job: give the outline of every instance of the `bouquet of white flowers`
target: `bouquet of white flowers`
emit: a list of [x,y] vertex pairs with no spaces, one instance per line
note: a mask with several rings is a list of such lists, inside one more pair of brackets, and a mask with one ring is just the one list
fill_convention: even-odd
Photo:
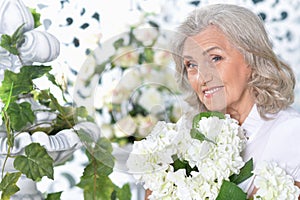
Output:
[[[237,185],[252,176],[253,165],[252,160],[244,162],[240,154],[245,147],[246,141],[243,130],[238,124],[238,122],[227,115],[215,112],[205,112],[195,116],[193,122],[192,129],[178,127],[176,124],[159,121],[150,134],[143,140],[134,142],[132,151],[129,156],[127,163],[129,170],[137,181],[143,183],[144,188],[152,191],[149,199],[189,199],[210,200],[208,199],[226,200],[230,199],[243,200],[247,200],[247,194],[238,187]],[[270,181],[270,183],[263,183],[272,173],[276,184],[284,184],[286,197],[297,197],[299,194],[299,189],[293,185],[292,179],[282,172],[277,167],[258,168],[254,173],[257,176],[255,186],[260,188],[254,198],[257,199],[267,199],[268,191],[277,189],[277,185]],[[271,199],[276,199],[281,195],[273,192]],[[274,169],[277,173],[273,173]]]

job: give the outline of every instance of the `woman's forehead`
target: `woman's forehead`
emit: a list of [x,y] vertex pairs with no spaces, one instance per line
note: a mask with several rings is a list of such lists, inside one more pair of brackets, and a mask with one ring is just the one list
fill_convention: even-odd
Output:
[[217,49],[224,50],[229,49],[233,46],[232,45],[225,34],[218,28],[215,26],[209,26],[209,27],[197,34],[193,36],[188,37],[185,41],[183,47],[183,55],[188,54],[195,54],[193,53],[200,54],[204,54],[211,50]]

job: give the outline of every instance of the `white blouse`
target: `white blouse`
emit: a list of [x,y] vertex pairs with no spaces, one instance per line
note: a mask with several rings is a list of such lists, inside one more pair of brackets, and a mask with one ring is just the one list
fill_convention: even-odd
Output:
[[[300,181],[300,114],[291,107],[276,114],[266,115],[272,119],[267,120],[260,117],[255,104],[242,126],[246,132],[245,134],[249,138],[245,149],[242,154],[245,161],[247,161],[251,158],[253,158],[254,166],[261,161],[276,161],[281,167],[285,169],[287,173],[293,177],[295,181]],[[253,187],[253,178],[250,178],[239,185],[244,191],[251,192]]]

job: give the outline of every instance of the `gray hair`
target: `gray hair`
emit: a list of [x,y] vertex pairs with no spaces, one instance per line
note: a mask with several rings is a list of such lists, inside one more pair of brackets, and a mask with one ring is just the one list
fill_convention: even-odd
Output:
[[255,14],[249,10],[240,6],[228,4],[213,4],[193,11],[187,18],[178,28],[172,43],[172,50],[173,56],[176,66],[177,76],[177,80],[184,93],[187,95],[186,101],[193,107],[201,111],[205,110],[205,106],[200,101],[188,82],[186,70],[183,65],[182,54],[184,42],[188,37],[196,35],[202,31],[210,25],[216,26],[226,35],[229,40],[244,56],[245,60],[252,69],[252,74],[248,84],[251,90],[254,92],[256,105],[261,116],[265,118],[267,113],[276,113],[286,108],[294,102],[294,97],[295,77],[291,68],[277,57],[272,49],[272,45],[269,39],[262,20]]

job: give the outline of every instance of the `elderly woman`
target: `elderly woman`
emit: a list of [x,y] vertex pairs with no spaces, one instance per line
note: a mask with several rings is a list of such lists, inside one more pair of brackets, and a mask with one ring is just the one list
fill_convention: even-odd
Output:
[[[300,150],[299,146],[300,136],[300,115],[290,107],[294,100],[294,94],[295,78],[291,68],[276,56],[263,24],[259,17],[244,7],[226,4],[215,4],[193,11],[179,27],[172,43],[175,63],[178,74],[178,81],[186,94],[188,102],[196,113],[203,111],[219,111],[229,114],[239,122],[245,130],[248,141],[243,156],[246,161],[253,157],[254,165],[260,161],[275,161],[293,177],[296,185],[300,187]],[[256,192],[251,178],[239,186],[250,195]],[[190,123],[191,119],[185,122]]]
[[[300,140],[300,115],[290,107],[294,99],[295,78],[291,68],[277,57],[273,51],[271,43],[260,18],[247,9],[235,5],[217,4],[205,7],[191,13],[178,29],[173,49],[177,70],[180,75],[178,80],[184,90],[189,92],[188,102],[198,111],[208,110],[213,111],[221,111],[229,114],[239,122],[245,130],[248,141],[243,154],[245,160],[253,158],[255,163],[262,160],[276,161],[296,180],[296,184],[300,187],[300,150],[297,145]],[[251,179],[240,186],[250,194],[253,190]]]

